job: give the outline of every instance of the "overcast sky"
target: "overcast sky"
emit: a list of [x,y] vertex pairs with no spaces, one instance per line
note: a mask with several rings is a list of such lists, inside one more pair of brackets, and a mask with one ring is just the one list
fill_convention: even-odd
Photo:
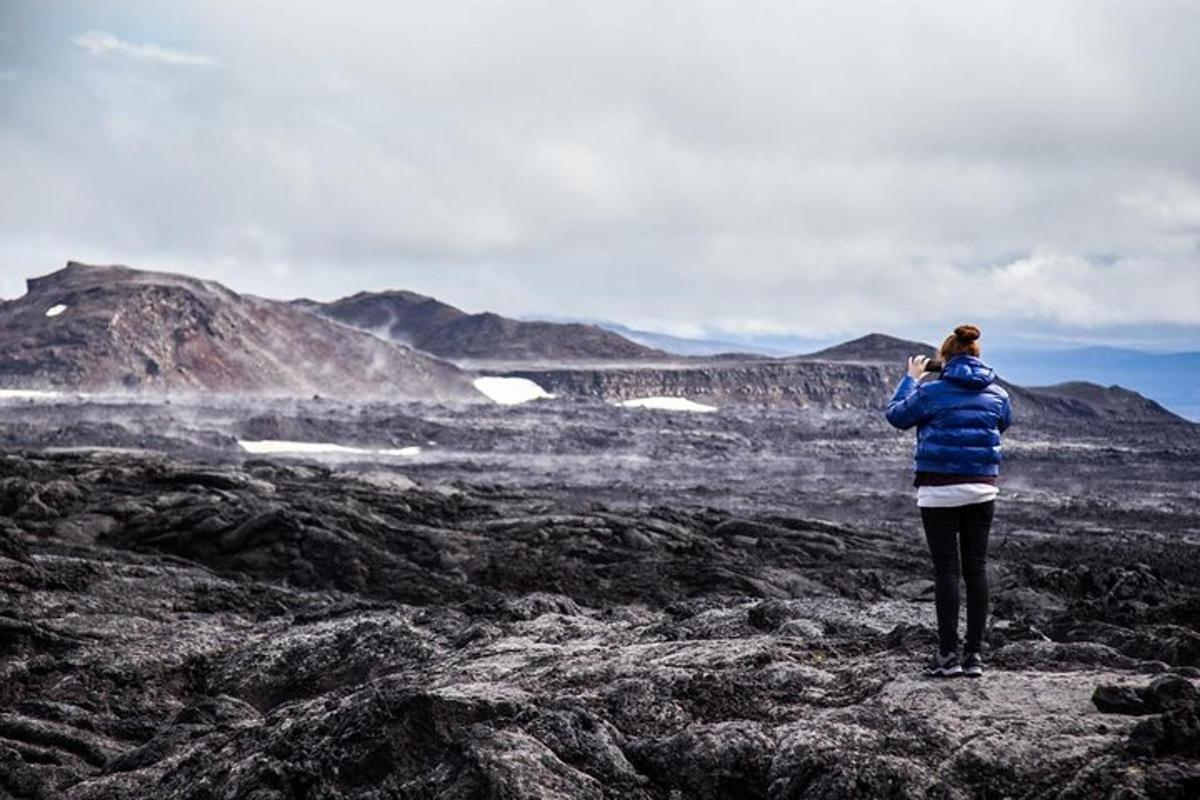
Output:
[[517,2],[53,2],[0,0],[0,297],[20,296],[26,277],[54,270],[69,258],[191,273],[265,296],[330,299],[362,289],[409,288],[472,310],[596,318],[681,334],[840,337],[876,329],[933,341],[958,321],[977,321],[995,341],[1070,340],[1195,349],[1200,321],[1200,6],[1197,2],[714,2],[521,0]]

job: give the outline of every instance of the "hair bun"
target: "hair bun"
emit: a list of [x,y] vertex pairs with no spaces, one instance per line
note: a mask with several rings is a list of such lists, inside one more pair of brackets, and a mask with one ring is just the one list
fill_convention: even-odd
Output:
[[955,328],[954,333],[957,339],[964,343],[974,342],[980,338],[981,334],[980,330],[977,326],[969,324],[963,324]]

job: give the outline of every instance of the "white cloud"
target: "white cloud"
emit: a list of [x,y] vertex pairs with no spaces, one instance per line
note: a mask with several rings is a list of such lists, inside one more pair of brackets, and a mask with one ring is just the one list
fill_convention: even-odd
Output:
[[1149,222],[1159,224],[1164,231],[1200,237],[1200,186],[1180,179],[1169,179],[1153,185],[1144,186],[1120,198],[1121,204],[1132,211],[1142,214]]
[[155,61],[173,65],[202,66],[215,66],[219,62],[210,56],[169,49],[153,44],[135,44],[120,39],[110,32],[92,30],[74,37],[72,42],[96,57],[114,53],[141,60]]
[[12,70],[0,70],[0,82],[15,82],[17,79],[17,73]]
[[[1200,4],[1145,0],[1152,10],[1113,0],[980,4],[754,0],[574,3],[569,0],[525,0],[519,9],[482,0],[444,0],[439,4],[298,3],[281,0],[179,4],[131,0],[103,18],[48,10],[4,68],[19,71],[0,118],[0,277],[0,292],[73,256],[195,272],[259,294],[331,297],[366,288],[411,288],[477,311],[616,319],[644,328],[705,334],[828,336],[944,324],[945,317],[1008,321],[1024,331],[1198,322],[1193,299],[1200,295],[1200,105],[1189,75],[1200,74]],[[65,34],[99,26],[142,41],[171,42],[181,53],[92,30],[75,44],[99,57],[178,64],[222,64],[222,69],[88,69],[59,57]]]

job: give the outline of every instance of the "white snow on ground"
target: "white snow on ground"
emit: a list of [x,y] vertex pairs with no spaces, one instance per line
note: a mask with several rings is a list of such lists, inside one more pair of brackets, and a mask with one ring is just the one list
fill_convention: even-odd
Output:
[[62,304],[57,304],[48,309],[45,313],[45,317],[55,317],[63,313],[69,307]]
[[239,445],[246,451],[253,454],[278,454],[309,455],[321,454],[346,455],[403,456],[413,456],[421,453],[421,448],[415,446],[396,449],[386,449],[376,450],[345,446],[331,443],[304,442],[281,440],[239,440]]
[[18,400],[33,399],[51,399],[63,396],[61,392],[34,390],[0,389],[0,401],[10,399]]
[[395,449],[385,449],[376,451],[377,455],[392,456],[411,456],[418,455],[421,451],[421,447],[417,446],[411,446]]
[[553,398],[552,394],[546,393],[539,385],[532,381],[524,378],[504,377],[481,377],[474,380],[473,385],[478,390],[496,403],[507,405],[518,404],[541,398]]
[[714,406],[698,403],[685,398],[675,397],[657,396],[627,400],[618,404],[627,407],[631,407],[664,410],[700,412],[714,412],[719,409]]

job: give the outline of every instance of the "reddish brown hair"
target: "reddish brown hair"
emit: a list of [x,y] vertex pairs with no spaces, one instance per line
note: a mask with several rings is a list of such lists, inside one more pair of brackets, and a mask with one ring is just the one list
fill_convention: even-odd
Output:
[[944,362],[957,355],[968,355],[977,357],[981,356],[981,349],[977,341],[981,335],[980,329],[976,325],[962,324],[955,328],[954,332],[944,340],[940,348],[940,358]]

